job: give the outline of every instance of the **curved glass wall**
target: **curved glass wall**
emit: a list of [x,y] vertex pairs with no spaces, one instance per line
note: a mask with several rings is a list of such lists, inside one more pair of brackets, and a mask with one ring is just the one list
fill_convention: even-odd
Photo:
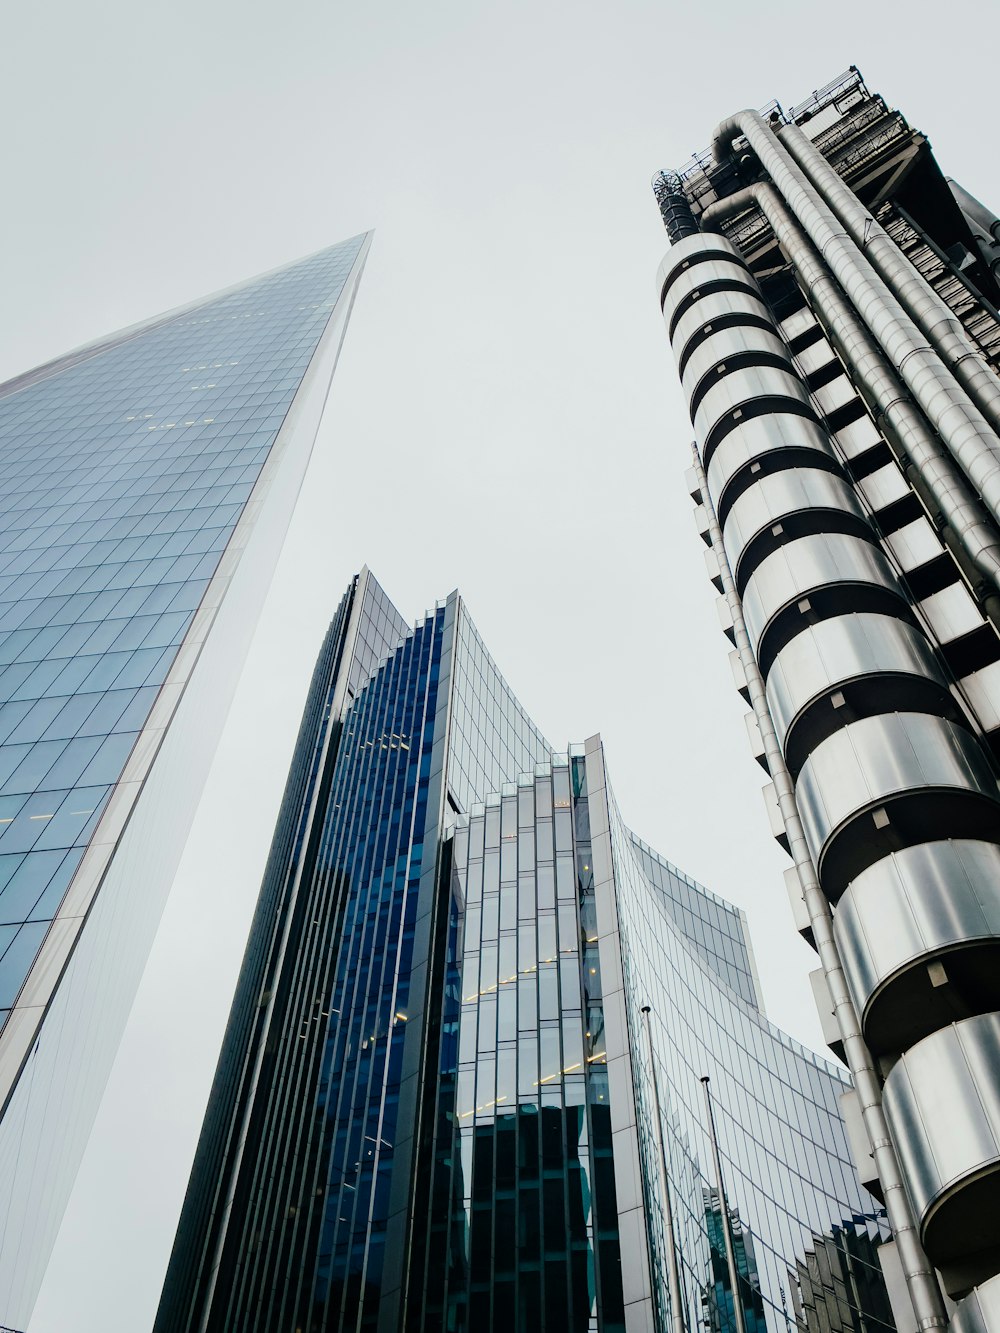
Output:
[[[847,1079],[763,1017],[743,915],[683,875],[623,826],[607,786],[599,738],[555,756],[498,673],[456,594],[399,642],[395,615],[383,611],[382,632],[364,637],[358,610],[376,595],[365,572],[342,603],[319,665],[156,1325],[157,1333],[262,1333],[276,1329],[608,1333],[667,1329],[669,1316],[658,1154],[662,1134],[678,1247],[686,1328],[735,1333],[734,1295],[749,1333],[798,1327],[871,1333],[891,1327],[878,1258],[883,1217],[856,1181],[837,1104]],[[713,1176],[699,1079],[712,1078],[725,1196]],[[649,1054],[656,1059],[663,1119],[657,1134]],[[735,1294],[723,1242],[729,1224],[737,1274]],[[361,643],[372,674],[359,685]],[[650,1044],[645,1039],[642,1008],[650,1006]]]

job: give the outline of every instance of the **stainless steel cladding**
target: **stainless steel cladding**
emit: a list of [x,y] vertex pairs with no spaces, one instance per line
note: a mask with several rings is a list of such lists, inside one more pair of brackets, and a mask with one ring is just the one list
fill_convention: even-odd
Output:
[[781,540],[822,530],[847,532],[870,539],[871,531],[867,517],[852,487],[842,478],[826,470],[801,468],[779,472],[762,479],[735,501],[723,527],[723,540],[738,586],[743,587],[756,566]]
[[987,1012],[1000,1008],[1000,846],[987,841],[956,840],[923,842],[883,858],[855,878],[839,904],[834,924],[854,1001],[862,1018],[869,1047],[880,1053],[900,1051],[953,1020],[957,1004]]
[[990,1333],[1000,1326],[1000,1276],[992,1278],[981,1284],[967,1297],[958,1303],[951,1321],[952,1333]]
[[961,1301],[955,1321],[963,1333],[1000,1333],[1000,504],[1000,292],[993,263],[994,217],[961,189],[948,189],[922,137],[867,89],[854,69],[795,111],[737,112],[715,131],[712,152],[693,159],[680,178],[702,231],[669,250],[657,282],[696,438],[699,530],[713,548],[712,580],[725,595],[725,624],[739,655],[741,690],[753,705],[757,754],[771,774],[780,817],[774,835],[790,850],[836,1018],[836,1042],[855,1080],[867,1144],[881,1180],[909,1305],[896,1319],[924,1331],[948,1322],[941,1290]]
[[790,769],[797,773],[809,752],[832,731],[844,726],[844,707],[849,707],[854,718],[881,712],[890,698],[899,707],[915,707],[949,716],[957,709],[942,668],[927,639],[912,625],[892,616],[865,611],[834,617],[803,629],[777,654],[767,678],[767,701]]
[[886,1079],[884,1098],[887,1116],[895,1135],[925,1248],[945,1274],[954,1267],[956,1295],[992,1275],[1000,1245],[1000,1215],[994,1203],[1000,1168],[1000,1092],[995,1074],[1000,1067],[1000,1013],[987,1013],[962,1020],[928,1035],[900,1057]]
[[856,874],[899,847],[954,834],[990,838],[1000,837],[1000,805],[996,780],[980,746],[968,731],[943,718],[923,713],[895,713],[873,716],[849,724],[820,743],[805,762],[796,785],[796,796],[811,851],[816,860],[825,892],[835,902]]
[[856,610],[875,610],[902,617],[909,616],[906,600],[886,556],[872,544],[849,534],[834,532],[800,537],[768,555],[749,579],[743,593],[744,613],[757,658],[766,675],[777,653],[792,638],[808,626],[810,617],[836,615]]

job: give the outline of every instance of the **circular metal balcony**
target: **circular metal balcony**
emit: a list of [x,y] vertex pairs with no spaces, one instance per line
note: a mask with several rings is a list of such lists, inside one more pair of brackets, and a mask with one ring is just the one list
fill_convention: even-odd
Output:
[[731,327],[757,328],[767,332],[774,333],[774,324],[762,298],[747,291],[729,291],[703,297],[680,318],[674,331],[672,345],[679,372],[683,376],[689,358],[704,341],[718,332]]
[[703,457],[708,463],[720,441],[744,422],[759,416],[769,416],[776,412],[799,415],[815,422],[816,416],[809,393],[797,372],[792,367],[785,369],[776,365],[761,366],[742,366],[710,387],[693,413],[693,423],[696,435],[702,446]]
[[799,537],[822,531],[849,532],[871,541],[873,535],[866,516],[852,487],[836,474],[813,468],[795,468],[768,475],[746,490],[734,503],[724,526],[723,541],[738,588],[741,592],[753,571],[771,551]]
[[721,523],[725,523],[730,508],[744,491],[771,473],[801,466],[841,473],[841,466],[826,431],[819,423],[797,414],[775,412],[746,420],[719,442],[706,466],[709,489]]
[[886,855],[908,846],[955,837],[1000,842],[1000,792],[984,752],[971,733],[944,718],[923,713],[893,713],[868,717],[852,723],[827,738],[810,754],[797,779],[795,793],[804,831],[827,897],[836,904],[851,880]]
[[689,410],[693,411],[712,383],[725,374],[727,365],[750,364],[755,359],[766,364],[776,361],[792,373],[796,373],[786,345],[776,334],[757,327],[728,326],[712,333],[693,350],[681,375],[682,388],[688,397]]
[[973,1016],[931,1034],[901,1056],[889,1073],[884,1088],[884,1107],[917,1217],[921,1241],[931,1262],[939,1268],[961,1262],[969,1287],[995,1274],[1000,1252],[1000,1210],[996,1205],[1000,1154],[1000,1013]]
[[789,769],[796,776],[812,749],[849,722],[878,713],[905,711],[936,713],[958,721],[962,719],[937,658],[925,636],[912,625],[893,616],[864,612],[834,617],[801,629],[777,654],[767,675],[766,690],[769,707]]
[[743,607],[748,633],[763,674],[767,674],[776,655],[796,635],[816,621],[856,611],[873,611],[908,619],[912,614],[886,557],[875,546],[855,535],[840,533],[821,533],[802,537],[770,553],[748,579],[743,595]]
[[748,293],[752,296],[758,293],[755,282],[741,259],[719,252],[702,255],[701,261],[671,278],[663,295],[663,314],[672,344],[680,320],[702,300],[713,295],[731,292],[739,294]]
[[853,880],[836,908],[834,931],[848,984],[863,1024],[864,1037],[876,1055],[896,1054],[961,1016],[1000,1010],[1000,845],[967,839],[919,843],[879,860]]
[[949,1323],[950,1333],[996,1333],[1000,1326],[1000,1273],[981,1283],[967,1296],[958,1303]]

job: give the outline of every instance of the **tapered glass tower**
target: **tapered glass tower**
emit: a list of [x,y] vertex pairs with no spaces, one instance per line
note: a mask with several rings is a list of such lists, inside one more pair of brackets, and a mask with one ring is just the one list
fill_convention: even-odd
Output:
[[[338,1330],[600,1333],[711,1328],[719,1333],[783,1333],[790,1327],[875,1333],[892,1327],[878,1257],[885,1215],[855,1179],[839,1109],[847,1079],[769,1024],[762,1012],[743,914],[686,877],[624,827],[609,788],[600,738],[555,754],[499,675],[457,593],[409,630],[366,570],[339,606],[315,673],[156,1322],[156,1333],[316,1333]],[[700,1080],[710,1078],[722,1180],[715,1174]]]
[[954,1317],[960,1328],[1000,1330],[1000,637],[1000,220],[965,189],[943,177],[926,140],[852,69],[797,107],[738,112],[717,126],[710,150],[653,183],[672,245],[659,273],[659,295],[697,439],[690,483],[741,691],[750,703],[754,749],[773,779],[766,798],[775,833],[793,856],[788,882],[798,922],[821,956],[815,988],[830,1042],[846,1059],[858,1088],[852,1116],[860,1175],[885,1201],[894,1233],[900,1322],[929,1329],[947,1322],[945,1295],[960,1303]]
[[369,242],[361,236],[242,285],[102,340],[0,386],[0,454],[5,479],[0,506],[0,1323],[24,1326],[121,1033],[307,463]]

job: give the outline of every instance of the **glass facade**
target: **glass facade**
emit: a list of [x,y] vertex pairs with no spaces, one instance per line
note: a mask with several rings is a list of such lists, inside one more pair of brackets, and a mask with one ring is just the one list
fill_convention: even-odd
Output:
[[0,1237],[0,1321],[23,1326],[148,948],[193,808],[303,473],[369,240],[362,236],[82,349],[0,387],[0,451],[6,482],[0,504],[0,1052]]
[[[366,570],[339,607],[316,674],[157,1319],[156,1333],[354,1330],[543,1330],[588,1333],[666,1329],[669,1316],[658,1150],[663,1138],[687,1326],[733,1331],[736,1299],[748,1330],[888,1328],[876,1251],[883,1235],[881,1213],[853,1176],[837,1100],[847,1083],[835,1068],[774,1028],[761,1013],[743,915],[680,873],[623,826],[606,781],[600,738],[555,755],[501,679],[456,593],[406,635]],[[711,1076],[726,1195],[713,1180],[699,1079]],[[656,1060],[662,1117],[657,1133],[649,1054]],[[735,1292],[723,1243],[724,1220],[734,1235]]]
[[0,460],[6,480],[0,502],[0,926],[0,1026],[6,1019],[106,803],[168,674],[360,249],[361,237],[215,300],[10,383],[0,390]]

